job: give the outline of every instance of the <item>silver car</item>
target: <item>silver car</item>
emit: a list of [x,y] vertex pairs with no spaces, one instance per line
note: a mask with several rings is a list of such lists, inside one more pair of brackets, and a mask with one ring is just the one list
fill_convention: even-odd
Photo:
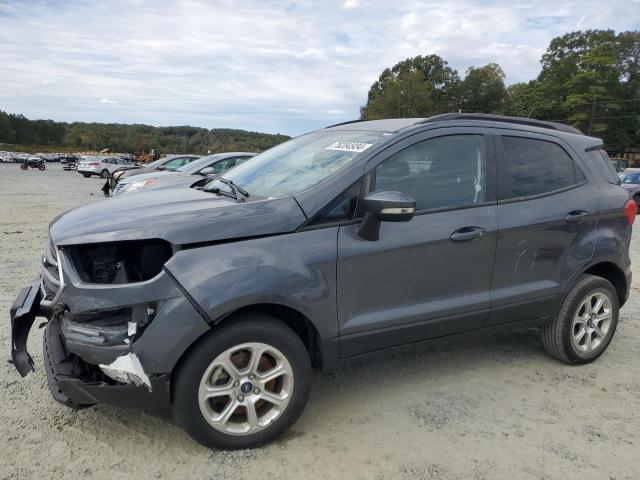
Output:
[[96,156],[92,157],[85,157],[78,162],[77,171],[87,178],[93,175],[97,175],[105,179],[117,169],[125,165],[128,165],[128,162],[118,157],[99,157]]
[[132,176],[124,179],[118,183],[112,194],[114,196],[137,191],[167,188],[189,187],[198,182],[206,183],[210,179],[215,177],[232,168],[239,165],[257,154],[248,152],[228,152],[215,154],[198,159],[182,166],[174,171],[165,170]]

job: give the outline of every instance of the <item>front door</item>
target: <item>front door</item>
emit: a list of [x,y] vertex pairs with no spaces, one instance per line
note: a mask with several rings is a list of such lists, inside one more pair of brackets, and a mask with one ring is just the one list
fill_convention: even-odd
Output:
[[403,140],[390,149],[383,158],[374,158],[367,168],[372,177],[373,191],[399,191],[412,196],[416,201],[416,215],[409,222],[399,223],[382,222],[378,241],[367,241],[358,236],[359,223],[340,227],[338,237],[338,310],[341,356],[347,357],[360,353],[442,336],[482,327],[489,315],[490,291],[498,227],[492,145],[481,129],[456,129],[457,134],[439,135],[431,131]]

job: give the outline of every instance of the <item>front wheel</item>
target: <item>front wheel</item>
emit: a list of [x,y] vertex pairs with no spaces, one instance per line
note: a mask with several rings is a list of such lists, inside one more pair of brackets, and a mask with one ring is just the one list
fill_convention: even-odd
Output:
[[558,316],[553,322],[542,329],[542,335],[543,345],[549,354],[567,363],[574,364],[583,364],[591,362],[597,358],[606,350],[612,339],[618,323],[619,307],[617,292],[611,283],[603,278],[591,275],[583,275],[566,297]]
[[88,173],[87,173],[83,173],[83,176],[86,178],[88,178],[92,175]]
[[46,167],[45,166],[43,163],[38,165],[38,169],[41,171],[44,171]]
[[633,196],[633,200],[635,201],[637,209],[637,214],[640,214],[640,194]]
[[288,327],[274,318],[266,315],[253,315],[233,320],[227,325],[213,331],[198,344],[181,365],[176,374],[174,397],[174,415],[194,440],[208,447],[226,449],[241,449],[257,447],[271,441],[289,428],[301,414],[307,402],[311,385],[311,366],[309,356],[300,338]]
[[109,170],[103,169],[100,174],[100,177],[103,179],[107,179],[109,176],[109,172],[107,171]]
[[26,163],[22,163],[20,166],[21,171],[22,170],[26,170],[28,169],[28,165]]

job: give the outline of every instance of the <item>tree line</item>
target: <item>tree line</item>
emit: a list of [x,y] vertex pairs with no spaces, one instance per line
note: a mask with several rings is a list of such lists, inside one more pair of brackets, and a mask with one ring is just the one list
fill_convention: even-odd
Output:
[[602,137],[608,149],[621,151],[633,147],[640,147],[640,31],[630,31],[617,34],[612,30],[589,30],[568,33],[552,40],[541,60],[541,71],[537,78],[528,81],[505,86],[505,73],[498,63],[469,68],[463,78],[438,55],[427,55],[410,58],[384,70],[377,81],[370,88],[366,104],[361,109],[361,118],[366,119],[397,117],[425,117],[448,112],[471,112],[492,113],[535,118],[570,124],[587,134]]
[[[361,119],[399,117],[425,117],[448,112],[471,112],[494,113],[556,121],[573,125],[588,134],[602,137],[608,149],[622,151],[632,147],[640,147],[640,31],[629,31],[616,34],[613,30],[588,30],[568,33],[552,40],[541,60],[541,73],[530,81],[505,86],[505,73],[498,63],[468,68],[463,78],[443,58],[433,54],[410,58],[384,70],[369,90],[366,104],[361,109]],[[0,111],[0,143],[62,147],[80,150],[99,150],[104,148],[133,153],[158,148],[165,152],[200,153],[238,150],[262,151],[290,138],[286,136],[230,129],[209,129],[186,126],[164,127],[137,125],[93,123],[65,123],[48,120],[30,120],[21,115],[10,114]]]
[[210,129],[186,126],[166,127],[159,127],[137,124],[130,125],[124,124],[87,123],[80,122],[68,123],[47,120],[30,120],[21,115],[11,114],[0,111],[0,143],[4,143],[27,146],[32,145],[55,148],[59,147],[78,150],[100,150],[107,147],[113,151],[134,153],[139,152],[147,152],[154,148],[159,149],[165,153],[189,153],[204,154],[209,151],[213,153],[225,151],[250,151],[259,152],[290,139],[287,135],[261,133],[235,129]]

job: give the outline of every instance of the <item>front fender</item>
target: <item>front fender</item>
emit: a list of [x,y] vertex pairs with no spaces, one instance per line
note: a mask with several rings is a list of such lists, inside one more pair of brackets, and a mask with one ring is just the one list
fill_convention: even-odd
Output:
[[337,252],[337,227],[334,227],[218,244],[183,250],[173,255],[165,267],[212,322],[245,306],[269,303],[291,307],[307,317],[323,339],[337,336],[336,270]]

